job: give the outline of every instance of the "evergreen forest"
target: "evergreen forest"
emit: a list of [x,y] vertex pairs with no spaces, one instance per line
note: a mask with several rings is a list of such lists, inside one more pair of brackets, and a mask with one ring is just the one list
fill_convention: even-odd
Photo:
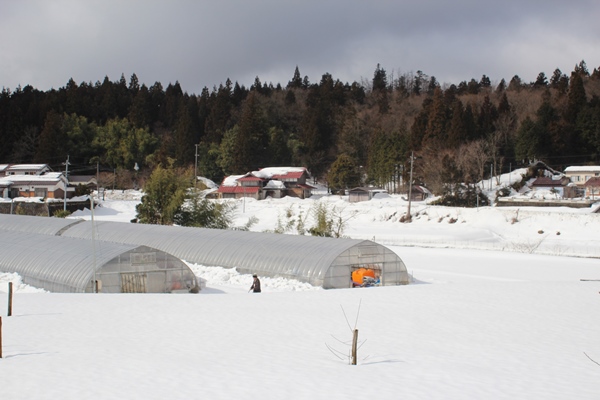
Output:
[[[107,77],[93,84],[69,80],[63,88],[41,91],[29,85],[12,90],[3,88],[0,98],[0,163],[45,163],[56,171],[63,171],[68,157],[70,173],[95,174],[97,170],[129,177],[139,172],[141,182],[159,165],[188,169],[197,168],[197,173],[219,183],[225,175],[244,173],[269,166],[305,166],[314,178],[327,183],[332,190],[370,184],[402,192],[401,182],[407,182],[412,163],[414,181],[426,185],[433,193],[441,193],[448,184],[469,184],[538,160],[557,170],[562,170],[568,165],[600,164],[600,67],[590,72],[582,60],[567,74],[556,68],[550,76],[541,71],[534,82],[524,82],[518,76],[492,83],[487,76],[457,83],[442,83],[420,71],[394,76],[377,64],[372,78],[350,83],[337,80],[329,73],[324,73],[318,82],[312,82],[296,68],[288,83],[263,83],[258,76],[249,88],[228,80],[210,89],[205,87],[200,94],[189,94],[176,82],[165,87],[159,81],[150,86],[140,84],[136,75],[112,81]],[[116,183],[124,189],[133,182],[129,178]]]

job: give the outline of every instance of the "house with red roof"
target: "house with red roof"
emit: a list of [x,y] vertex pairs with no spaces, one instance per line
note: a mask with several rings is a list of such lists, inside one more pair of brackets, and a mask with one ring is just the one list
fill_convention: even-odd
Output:
[[311,177],[305,167],[268,167],[242,175],[234,175],[226,177],[218,188],[217,192],[220,198],[235,198],[250,197],[259,200],[269,197],[274,198],[280,198],[286,196],[296,197],[304,199],[310,197],[314,188],[305,182]]
[[586,191],[584,196],[592,198],[593,199],[600,197],[600,177],[596,176],[592,177],[591,177],[585,182],[584,186]]

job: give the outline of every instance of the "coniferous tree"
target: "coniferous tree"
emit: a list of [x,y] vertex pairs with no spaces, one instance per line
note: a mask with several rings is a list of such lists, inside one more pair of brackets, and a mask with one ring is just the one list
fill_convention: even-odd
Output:
[[560,69],[556,68],[550,80],[550,87],[556,89],[560,94],[564,94],[568,91],[569,79],[566,75],[562,73]]
[[433,95],[432,103],[427,120],[427,126],[423,140],[424,144],[431,146],[443,146],[447,139],[447,127],[448,113],[441,89],[437,87]]
[[345,190],[360,185],[360,174],[357,166],[352,158],[345,154],[341,154],[332,165],[328,175],[328,184],[330,189],[334,192],[345,192]]
[[179,83],[177,80],[175,84],[169,84],[165,92],[165,99],[164,104],[161,108],[161,112],[160,117],[161,120],[167,128],[172,129],[175,127],[178,118],[179,112],[179,107],[184,103],[181,101],[184,96],[183,92]]
[[291,160],[291,153],[289,148],[287,142],[283,129],[275,127],[271,127],[269,130],[269,148],[268,153],[270,156],[270,165],[277,166],[285,166],[290,164]]
[[268,152],[269,148],[269,137],[264,112],[260,104],[258,93],[251,92],[248,96],[242,108],[242,114],[240,118],[239,129],[236,142],[236,162],[234,165],[235,170],[239,173],[255,170],[262,167],[261,160],[270,159]]
[[63,121],[62,117],[63,116],[54,111],[52,111],[47,114],[43,129],[40,134],[37,150],[34,158],[34,162],[39,163],[48,163],[66,159],[67,155],[68,155],[63,145],[66,140],[62,127]]
[[303,87],[303,82],[298,66],[296,66],[293,77],[292,77],[291,81],[288,82],[287,86],[288,90],[292,88],[299,89]]
[[247,96],[248,95],[248,91],[243,85],[239,85],[237,81],[234,86],[233,91],[231,97],[231,102],[233,107],[239,107]]
[[497,111],[499,116],[500,115],[505,114],[511,112],[511,108],[507,98],[506,93],[502,93],[502,95],[500,99]]
[[71,77],[63,89],[59,89],[64,92],[65,98],[65,112],[68,114],[82,114],[81,106],[81,100],[79,94],[79,88],[76,82]]
[[577,118],[578,112],[586,106],[587,102],[586,94],[581,73],[573,73],[571,77],[570,82],[567,100],[567,108],[564,117],[566,121],[571,124],[575,123]]
[[540,72],[537,77],[535,82],[533,83],[533,87],[536,88],[546,88],[548,84],[548,82],[546,76],[544,72]]
[[148,89],[144,84],[137,91],[134,97],[130,108],[127,117],[134,126],[139,128],[150,127],[152,124],[152,114],[150,93]]
[[231,118],[232,102],[232,91],[231,82],[228,78],[225,85],[226,86],[220,85],[218,89],[214,90],[210,98],[210,112],[207,116],[204,131],[207,141],[216,143],[220,143],[221,139],[223,136],[224,132],[234,125],[234,123]]
[[471,104],[469,102],[465,107],[463,114],[464,123],[465,131],[465,137],[467,141],[476,140],[477,136],[477,126],[475,113]]
[[436,78],[433,76],[431,76],[427,87],[427,94],[431,96],[433,95],[436,89],[440,88],[440,85]]
[[194,163],[195,150],[195,146],[199,141],[199,130],[197,117],[198,113],[197,101],[195,97],[184,97],[180,99],[180,104],[174,133],[175,155],[175,165],[180,166],[186,166]]
[[129,85],[128,88],[132,95],[136,96],[139,90],[140,90],[140,86],[138,78],[136,74],[134,73],[133,73],[130,79]]
[[89,123],[85,117],[74,114],[64,114],[62,120],[61,135],[65,140],[62,144],[67,154],[74,158],[81,159],[83,164],[89,164],[92,158],[98,154],[93,146],[93,141],[98,129],[94,123]]
[[517,75],[513,76],[513,77],[509,83],[508,88],[508,90],[517,91],[517,92],[521,90],[523,87],[521,78]]
[[533,120],[526,116],[526,119],[522,122],[517,135],[517,139],[515,145],[515,155],[519,161],[525,162],[536,159],[540,143],[543,139],[542,134],[539,130],[539,127],[535,124]]
[[415,150],[419,150],[420,149],[427,134],[428,119],[429,117],[433,102],[433,101],[429,96],[423,100],[422,106],[420,111],[415,118],[411,127],[411,133],[410,138],[411,148]]
[[447,143],[449,148],[457,148],[465,141],[466,137],[465,133],[466,129],[463,116],[464,112],[462,103],[460,100],[456,100],[452,106],[452,116],[450,121],[450,125],[448,130],[448,134]]
[[479,85],[483,88],[490,88],[491,86],[491,81],[489,77],[484,74],[480,80]]
[[389,110],[387,75],[386,72],[378,63],[377,65],[372,82],[373,94],[376,98],[376,102],[378,106],[379,112],[381,114],[386,114]]
[[334,83],[330,74],[325,74],[322,79],[320,85],[314,85],[309,91],[306,102],[306,108],[302,124],[301,139],[306,149],[306,155],[305,163],[313,173],[313,175],[319,176],[325,170],[327,161],[327,154],[335,140],[335,126],[334,117],[336,112],[336,108],[332,98]]
[[[219,146],[217,160],[216,158],[216,163],[226,176],[234,174],[242,174],[249,171],[242,171],[241,166],[243,161],[239,159],[238,146],[239,126],[236,125],[224,133],[223,138]],[[216,144],[210,144],[212,145],[216,146]]]
[[576,130],[580,135],[582,143],[582,147],[588,149],[592,154],[592,159],[597,162],[600,161],[600,99],[596,97],[592,99],[590,105],[579,112],[576,124]]
[[494,123],[497,118],[497,111],[496,107],[492,104],[488,95],[485,95],[484,100],[480,108],[480,111],[478,117],[478,138],[483,138],[487,136],[494,131]]
[[574,72],[574,74],[581,75],[579,76],[583,78],[589,76],[589,72],[587,68],[587,66],[584,60],[581,60],[579,64],[575,65]]
[[102,83],[98,88],[98,92],[101,102],[99,105],[97,116],[97,119],[101,125],[110,119],[115,119],[118,115],[118,101],[117,94],[115,88],[115,86],[109,79],[106,75]]
[[496,93],[501,94],[499,93],[504,93],[507,87],[505,79],[503,77],[496,88]]

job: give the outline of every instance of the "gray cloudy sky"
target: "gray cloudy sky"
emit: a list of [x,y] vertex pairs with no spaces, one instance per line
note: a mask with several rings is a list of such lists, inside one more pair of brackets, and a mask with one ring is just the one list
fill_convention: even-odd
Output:
[[106,75],[114,82],[123,74],[128,82],[134,72],[147,87],[158,81],[165,86],[178,80],[185,92],[199,94],[205,85],[210,89],[229,78],[247,86],[258,76],[262,82],[287,84],[298,65],[301,75],[316,83],[326,71],[344,83],[372,79],[377,63],[394,76],[419,70],[443,83],[456,83],[487,75],[495,83],[518,74],[525,82],[534,81],[540,71],[550,76],[557,67],[568,75],[581,60],[585,60],[590,71],[600,66],[600,0],[493,0],[394,0],[292,0],[97,0],[0,0],[0,86],[11,89],[29,84],[41,90],[63,87],[71,77],[78,83],[102,81]]

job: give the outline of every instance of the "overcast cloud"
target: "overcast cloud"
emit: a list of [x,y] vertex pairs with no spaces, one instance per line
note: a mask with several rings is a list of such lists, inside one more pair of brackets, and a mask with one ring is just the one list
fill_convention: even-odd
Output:
[[185,92],[199,94],[204,86],[211,89],[228,79],[250,87],[257,75],[264,82],[287,84],[297,65],[301,74],[316,83],[326,71],[343,82],[370,80],[378,63],[394,76],[419,70],[443,83],[456,83],[487,75],[494,83],[518,75],[526,82],[533,81],[540,71],[550,77],[556,68],[568,74],[580,60],[585,60],[590,71],[600,66],[600,2],[596,0],[523,0],[519,1],[447,0],[396,1],[376,0],[310,0],[296,1],[274,0],[172,0],[168,1],[104,0],[0,0],[0,86],[11,89],[29,84],[40,90],[63,87],[71,77],[78,83],[102,81],[106,75],[114,82],[123,74],[128,82],[134,72],[147,87],[158,81],[165,86],[178,80]]

